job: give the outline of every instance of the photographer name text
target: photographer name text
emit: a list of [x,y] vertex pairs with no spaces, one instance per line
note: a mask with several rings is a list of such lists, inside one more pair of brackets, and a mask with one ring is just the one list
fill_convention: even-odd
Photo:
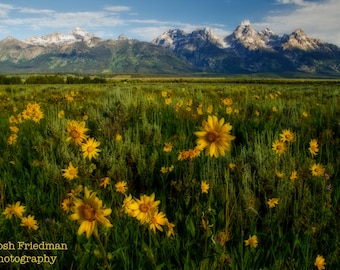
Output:
[[[65,251],[69,249],[66,243],[52,243],[43,241],[38,243],[34,242],[28,242],[20,241],[14,242],[9,241],[0,243],[0,251],[40,251],[38,250],[45,251]],[[46,254],[41,254],[43,255],[38,255],[34,256],[24,255],[16,256],[14,255],[0,256],[0,263],[16,263],[23,264],[30,263],[39,264],[44,263],[53,264],[57,261],[57,256],[50,256]]]

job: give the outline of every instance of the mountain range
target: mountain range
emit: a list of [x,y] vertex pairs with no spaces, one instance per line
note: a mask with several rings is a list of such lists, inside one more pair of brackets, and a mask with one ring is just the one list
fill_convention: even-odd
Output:
[[189,74],[198,73],[221,74],[249,74],[258,73],[273,74],[284,76],[292,76],[296,74],[312,76],[327,76],[338,77],[340,73],[340,48],[335,45],[314,38],[308,37],[302,29],[298,29],[290,34],[279,35],[267,28],[259,32],[255,31],[250,22],[246,20],[241,23],[231,34],[225,37],[219,37],[210,28],[197,29],[189,34],[179,29],[171,29],[165,32],[149,43],[127,38],[123,34],[116,39],[104,40],[77,27],[69,34],[54,33],[46,36],[30,37],[21,41],[12,37],[8,37],[0,41],[0,73],[6,74],[21,73],[54,73],[111,74],[123,73],[136,74]]

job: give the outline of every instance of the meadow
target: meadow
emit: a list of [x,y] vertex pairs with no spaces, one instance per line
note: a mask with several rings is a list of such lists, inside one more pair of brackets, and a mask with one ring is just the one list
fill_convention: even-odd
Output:
[[7,269],[227,269],[258,269],[267,270],[339,269],[340,265],[340,155],[340,83],[335,81],[267,80],[230,81],[215,79],[174,80],[124,79],[101,85],[90,84],[76,85],[0,85],[0,212],[0,269]]

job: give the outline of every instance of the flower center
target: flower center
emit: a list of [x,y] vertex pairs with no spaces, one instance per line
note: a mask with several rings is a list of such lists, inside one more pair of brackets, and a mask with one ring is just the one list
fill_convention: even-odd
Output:
[[70,136],[75,139],[76,138],[80,137],[80,133],[76,130],[75,129],[71,130],[70,135]]
[[147,204],[143,203],[139,205],[139,209],[141,212],[145,212],[144,213],[149,211],[149,206]]
[[81,208],[84,219],[91,221],[94,221],[95,219],[95,209],[90,206],[91,205],[85,204],[81,206]]
[[211,131],[207,133],[206,138],[210,143],[217,141],[219,137],[219,134],[215,131]]
[[88,146],[87,148],[87,152],[89,152],[89,153],[94,151],[94,147],[92,146]]
[[70,169],[69,172],[70,175],[75,176],[77,174],[77,170],[73,169]]

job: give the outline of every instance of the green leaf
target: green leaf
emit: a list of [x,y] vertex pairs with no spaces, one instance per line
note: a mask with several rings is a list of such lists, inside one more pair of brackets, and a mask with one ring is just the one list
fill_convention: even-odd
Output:
[[190,233],[192,237],[195,237],[195,228],[194,223],[191,217],[189,215],[186,219],[185,224],[187,229]]

